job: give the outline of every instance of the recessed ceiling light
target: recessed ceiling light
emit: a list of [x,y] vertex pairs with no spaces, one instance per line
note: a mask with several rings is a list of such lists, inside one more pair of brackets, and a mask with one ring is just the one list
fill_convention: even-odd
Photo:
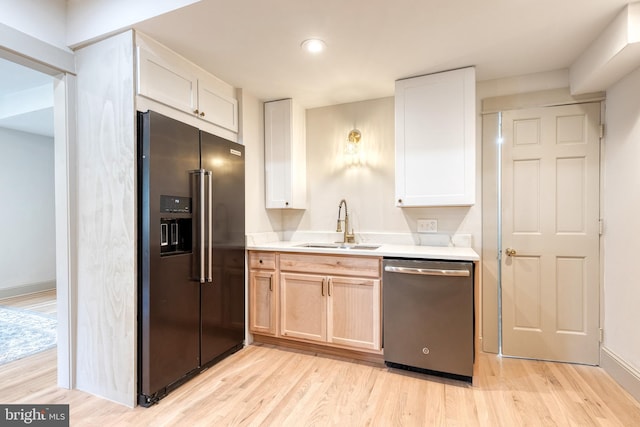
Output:
[[324,41],[319,39],[307,39],[301,43],[301,48],[302,48],[308,52],[313,53],[318,53],[323,51],[326,47],[326,45]]

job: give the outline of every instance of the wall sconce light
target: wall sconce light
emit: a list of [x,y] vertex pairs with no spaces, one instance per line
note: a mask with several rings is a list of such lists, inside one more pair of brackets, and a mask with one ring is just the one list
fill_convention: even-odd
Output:
[[361,138],[362,136],[360,130],[353,128],[348,134],[345,148],[344,153],[345,164],[351,166],[360,166],[366,163],[363,152],[362,148]]
[[351,155],[355,155],[359,153],[360,149],[359,143],[361,139],[361,133],[358,129],[354,129],[349,132],[347,140],[346,153]]

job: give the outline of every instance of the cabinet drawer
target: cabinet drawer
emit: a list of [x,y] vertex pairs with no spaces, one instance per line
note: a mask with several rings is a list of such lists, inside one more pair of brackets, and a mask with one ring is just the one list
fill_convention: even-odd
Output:
[[255,252],[251,251],[249,254],[249,269],[266,269],[275,270],[276,266],[276,260],[275,262],[276,254],[273,252]]
[[279,267],[281,271],[287,271],[333,275],[347,275],[352,276],[378,278],[380,277],[381,259],[377,257],[344,256],[326,255],[315,255],[291,253],[280,253]]

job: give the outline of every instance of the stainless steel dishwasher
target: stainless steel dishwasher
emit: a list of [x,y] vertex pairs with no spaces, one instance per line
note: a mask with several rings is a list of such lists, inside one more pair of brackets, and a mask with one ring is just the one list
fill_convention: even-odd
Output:
[[468,382],[472,382],[474,357],[474,309],[473,282],[474,266],[472,262],[441,261],[384,258],[383,263],[383,342],[385,363],[390,367],[412,370],[429,374],[444,376]]

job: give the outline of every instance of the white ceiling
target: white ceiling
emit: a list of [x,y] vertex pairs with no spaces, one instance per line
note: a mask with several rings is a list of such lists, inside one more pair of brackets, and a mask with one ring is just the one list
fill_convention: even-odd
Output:
[[52,82],[52,77],[43,73],[31,69],[7,60],[0,58],[0,96],[3,96],[9,93],[19,92],[30,88]]
[[[479,81],[568,68],[627,4],[626,0],[269,0],[203,0],[133,26],[236,87],[242,88],[263,100],[292,97],[307,108],[392,96],[396,79],[473,65]],[[0,59],[0,109],[7,109],[6,95],[51,81],[51,77]],[[0,126],[47,135],[53,132],[52,107],[47,111],[39,108],[34,111],[10,116],[0,114]],[[314,57],[300,50],[301,41],[311,37],[321,37],[327,44],[327,51]]]
[[[4,59],[0,58],[0,127],[46,136],[53,137],[54,128],[53,109],[53,78],[50,76]],[[50,86],[50,93],[40,96],[43,92],[37,89],[46,85]]]
[[[395,79],[473,65],[479,81],[568,68],[625,6],[628,0],[300,0],[203,0],[194,4],[141,23],[135,27],[236,87],[241,87],[263,100],[292,97],[308,108],[393,95]],[[311,56],[300,49],[300,43],[310,37],[323,38],[328,48],[322,55]]]

